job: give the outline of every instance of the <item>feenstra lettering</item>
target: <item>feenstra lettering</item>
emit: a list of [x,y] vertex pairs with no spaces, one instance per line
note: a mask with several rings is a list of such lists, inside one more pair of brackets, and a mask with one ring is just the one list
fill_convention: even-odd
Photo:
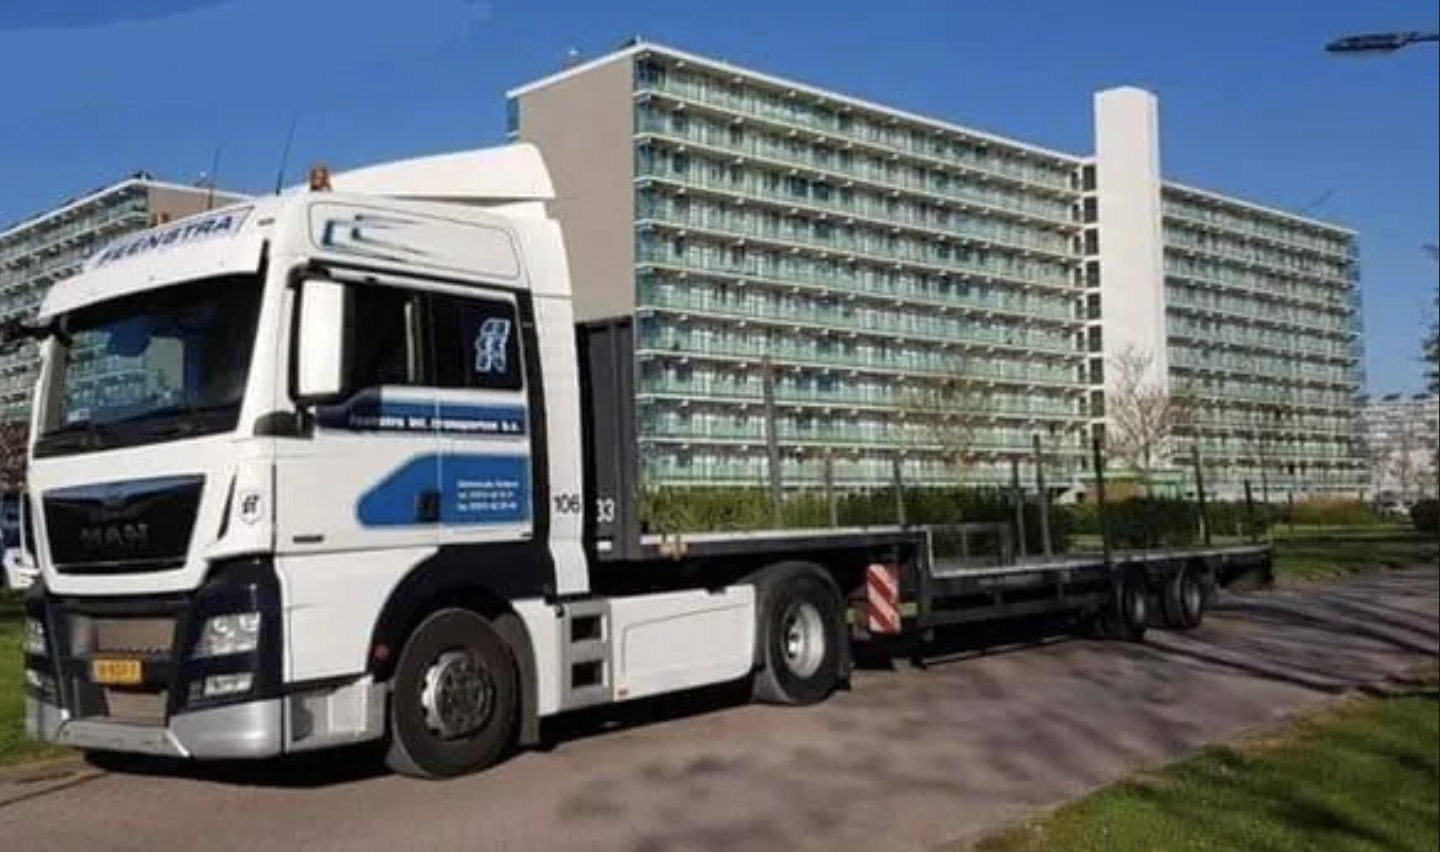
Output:
[[95,258],[91,266],[97,267],[148,252],[160,250],[203,239],[232,235],[239,232],[252,208],[245,207],[239,209],[220,212],[126,238],[105,248]]

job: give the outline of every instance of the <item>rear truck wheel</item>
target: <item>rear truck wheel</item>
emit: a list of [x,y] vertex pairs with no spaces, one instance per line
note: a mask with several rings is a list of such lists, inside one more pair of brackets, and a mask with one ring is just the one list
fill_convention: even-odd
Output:
[[512,748],[517,730],[518,681],[511,651],[487,619],[469,610],[443,609],[427,617],[408,638],[397,663],[390,696],[387,766],[399,774],[422,778],[446,778],[477,771],[497,763]]
[[842,643],[847,641],[840,593],[829,576],[814,566],[796,563],[774,565],[757,573],[750,581],[756,589],[757,654],[759,669],[755,675],[753,692],[755,700],[778,705],[806,705],[823,701],[842,680]]
[[1132,642],[1142,641],[1146,633],[1149,610],[1148,596],[1144,575],[1137,571],[1128,571],[1119,578],[1106,605],[1094,615],[1091,632],[1099,638]]
[[1199,626],[1203,620],[1207,593],[1202,573],[1196,566],[1185,566],[1168,579],[1161,596],[1162,617],[1166,628],[1188,630]]

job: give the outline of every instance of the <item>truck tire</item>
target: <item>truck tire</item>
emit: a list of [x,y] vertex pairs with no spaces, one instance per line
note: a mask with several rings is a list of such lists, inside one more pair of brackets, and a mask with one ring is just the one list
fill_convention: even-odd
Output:
[[1143,575],[1135,571],[1126,571],[1117,582],[1109,602],[1093,616],[1090,632],[1098,638],[1131,642],[1143,641],[1148,625],[1148,593]]
[[518,681],[511,651],[487,619],[467,609],[442,609],[428,616],[409,636],[400,655],[392,681],[389,711],[389,739],[385,763],[394,773],[429,779],[452,777],[483,769],[503,759],[514,743],[518,716]]
[[748,580],[756,589],[757,656],[759,667],[753,682],[753,697],[760,702],[782,705],[808,705],[824,700],[841,681],[842,656],[841,647],[846,637],[840,593],[829,576],[817,567],[802,563],[782,563],[762,570]]
[[1167,580],[1161,595],[1161,606],[1163,621],[1167,629],[1188,630],[1199,626],[1203,620],[1207,593],[1202,572],[1195,566],[1186,565]]

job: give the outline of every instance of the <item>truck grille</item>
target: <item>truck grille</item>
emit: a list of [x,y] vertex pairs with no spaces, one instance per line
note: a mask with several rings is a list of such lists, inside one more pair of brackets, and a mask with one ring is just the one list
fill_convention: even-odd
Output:
[[[176,641],[179,630],[178,614],[111,614],[102,603],[98,609],[65,611],[60,616],[66,642],[65,667],[69,673],[67,706],[76,718],[107,720],[132,724],[163,724],[167,718],[171,683],[155,680],[156,674],[168,681],[166,665],[176,659]],[[137,659],[145,668],[147,680],[134,685],[118,686],[96,683],[91,678],[91,667],[95,659]],[[161,664],[159,671],[151,671],[156,664]]]
[[166,720],[168,692],[163,689],[152,691],[138,691],[107,688],[103,690],[105,710],[104,716],[119,722],[147,724],[163,724]]
[[76,614],[70,617],[70,647],[75,654],[87,655],[97,653],[168,657],[172,653],[175,631],[175,619],[168,617],[131,618],[105,618]]
[[45,491],[41,499],[52,560],[58,572],[101,574],[133,573],[173,569],[184,563],[199,506],[204,477],[196,475],[124,481]]

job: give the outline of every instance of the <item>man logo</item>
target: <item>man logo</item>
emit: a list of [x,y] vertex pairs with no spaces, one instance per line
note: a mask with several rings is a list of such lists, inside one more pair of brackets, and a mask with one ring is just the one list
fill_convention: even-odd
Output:
[[103,549],[114,550],[130,550],[142,548],[149,543],[148,525],[144,523],[121,523],[101,526],[92,526],[82,527],[79,532],[80,540],[85,549],[95,551]]
[[500,318],[490,318],[482,322],[474,342],[476,356],[475,363],[475,372],[482,374],[504,374],[507,368],[507,356],[506,351],[511,329],[511,320]]

